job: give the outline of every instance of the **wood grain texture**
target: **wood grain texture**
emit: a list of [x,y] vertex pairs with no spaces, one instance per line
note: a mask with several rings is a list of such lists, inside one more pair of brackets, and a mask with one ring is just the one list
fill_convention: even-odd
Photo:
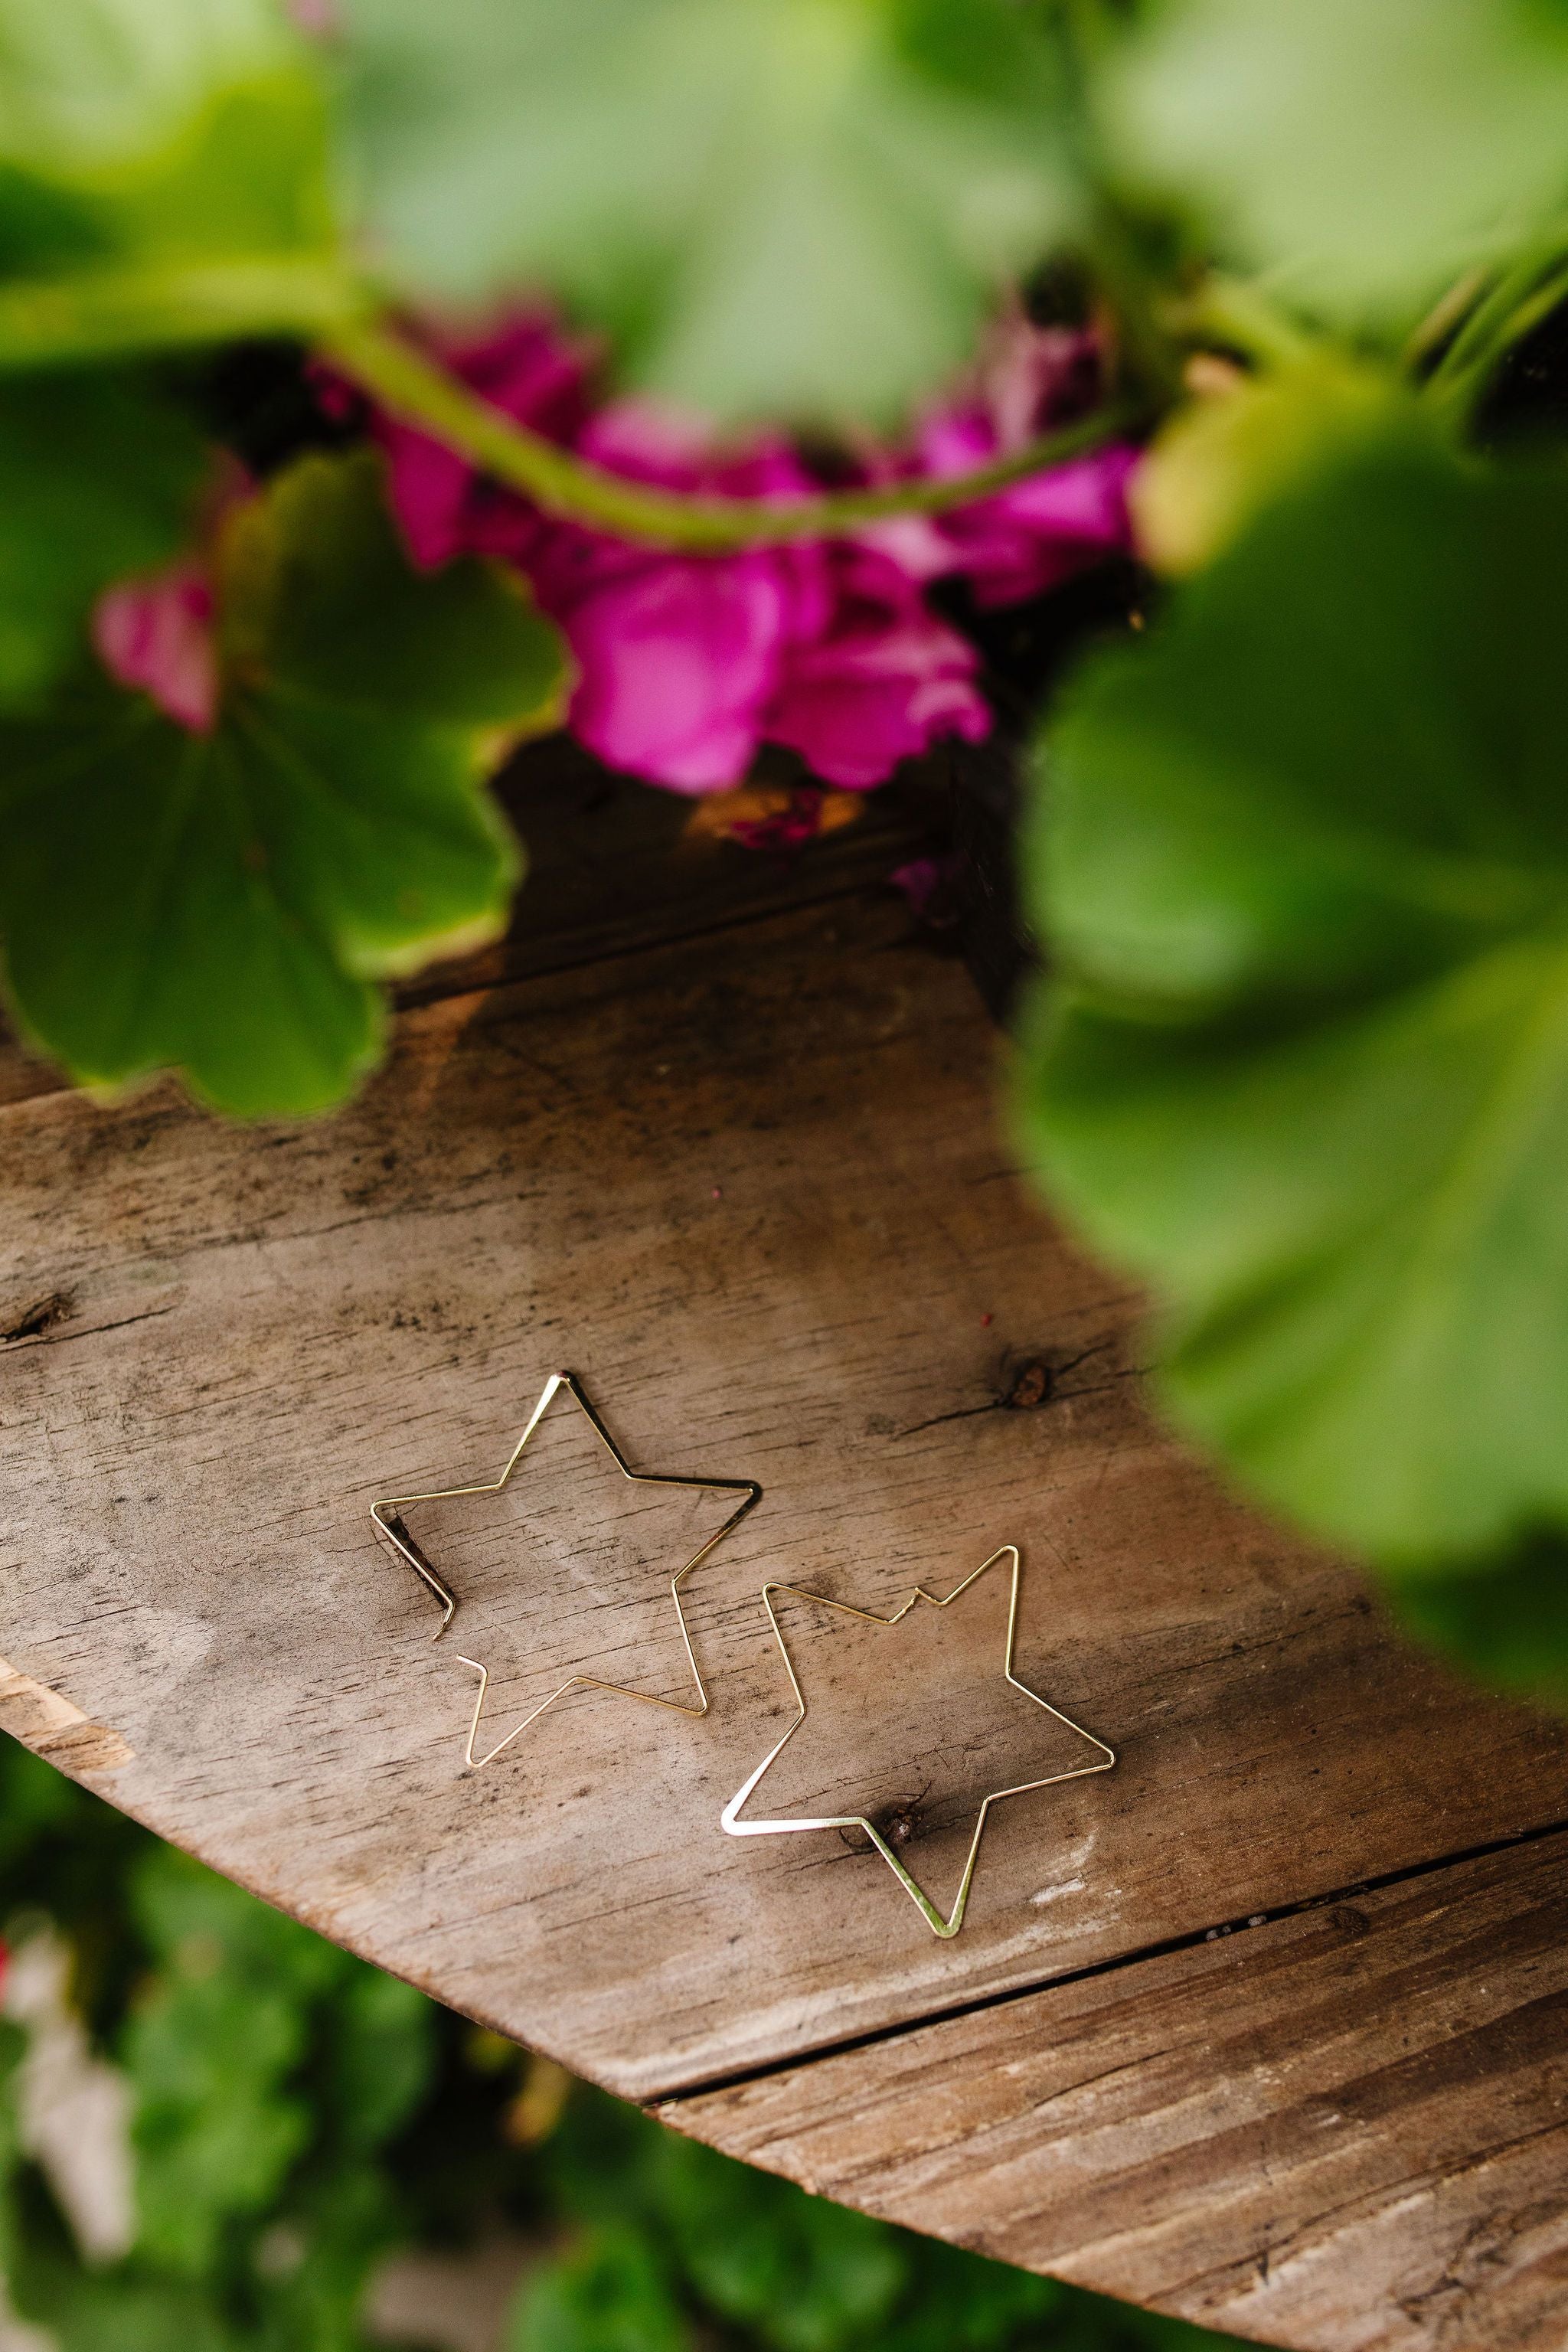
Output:
[[[679,2093],[984,2002],[1004,2002],[1086,1969],[1139,1972],[1154,1948],[1568,1817],[1568,1737],[1462,1686],[1394,1638],[1352,1576],[1241,1511],[1150,1422],[1139,1396],[1131,1297],[1050,1230],[1017,1183],[994,1123],[994,1044],[960,969],[916,938],[899,902],[880,892],[409,1009],[389,1069],[347,1115],[305,1129],[224,1129],[162,1087],[110,1110],[60,1092],[4,1108],[0,1425],[7,1477],[0,1588],[9,1666],[104,1736],[65,1763],[181,1845],[441,1999],[634,2097]],[[1027,1682],[1120,1748],[1117,1772],[998,1807],[960,1938],[936,1942],[875,1853],[838,1832],[734,1843],[719,1811],[793,1711],[757,1592],[774,1576],[885,1609],[918,1580],[943,1591],[1005,1540],[1026,1554],[1018,1664]],[[767,1784],[769,1809],[868,1811],[945,1903],[980,1793],[1054,1765],[1058,1751],[1001,1676],[1004,1587],[986,1579],[953,1611],[864,1629],[798,1603],[785,1624],[812,1715]],[[667,1579],[704,1534],[707,1500],[626,1489],[573,1413],[552,1414],[505,1498],[429,1507],[416,1529],[462,1596],[452,1636],[434,1649],[430,1599],[371,1532],[372,1498],[496,1475],[548,1372],[578,1370],[639,1468],[760,1478],[764,1503],[690,1581],[688,1614],[714,1706],[702,1723],[596,1693],[574,1695],[484,1773],[461,1766],[475,1678],[458,1653],[486,1660],[497,1733],[568,1672],[675,1696],[685,1675]],[[1145,2275],[1130,2245],[1124,2275],[1108,2251],[1096,2283],[1138,2294]],[[1280,2033],[1300,2022],[1282,1979]]]
[[1561,1834],[916,2031],[659,2110],[681,2129],[844,2201],[984,2252],[1273,2344],[1356,2352],[1557,2352],[1568,2336],[1568,1841]]

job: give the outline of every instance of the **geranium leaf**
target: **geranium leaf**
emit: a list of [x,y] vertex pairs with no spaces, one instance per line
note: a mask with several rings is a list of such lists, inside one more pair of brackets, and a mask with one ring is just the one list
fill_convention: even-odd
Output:
[[1568,1524],[1568,796],[1563,790],[1562,638],[1568,628],[1568,476],[1559,470],[1489,475],[1445,454],[1411,424],[1263,517],[1184,592],[1142,648],[1100,658],[1043,757],[1033,885],[1061,971],[1037,1007],[1026,1058],[1025,1127],[1052,1187],[1101,1246],[1147,1276],[1164,1305],[1163,1384],[1174,1409],[1259,1491],[1316,1529],[1408,1574],[1484,1559],[1524,1532]]
[[503,836],[474,792],[472,760],[460,736],[274,687],[237,697],[212,735],[190,736],[137,698],[77,686],[69,713],[0,727],[6,845],[0,891],[11,992],[25,1028],[80,1080],[110,1085],[176,1066],[200,1097],[236,1115],[306,1112],[337,1101],[378,1057],[383,1012],[369,973],[502,923],[511,870]]
[[0,369],[230,333],[311,326],[353,306],[355,292],[339,255],[331,189],[327,95],[316,57],[273,0],[0,0]]
[[245,328],[330,300],[338,274],[328,193],[325,99],[303,43],[272,0],[0,0],[0,707],[35,698],[80,644],[89,601],[111,579],[153,566],[177,545],[205,455],[194,427],[144,383],[98,370],[34,372],[39,360],[83,359]]
[[[500,575],[475,562],[422,581],[362,509],[377,498],[374,461],[310,459],[275,486],[236,530],[223,601],[239,611],[216,728],[195,735],[101,677],[76,678],[48,713],[0,724],[1,921],[13,1001],[26,1029],[80,1079],[110,1085],[174,1066],[200,1097],[236,1115],[305,1112],[339,1100],[378,1055],[384,1013],[375,980],[491,935],[503,925],[519,864],[514,843],[482,784],[481,722],[537,720],[547,645],[544,625]],[[374,604],[340,650],[327,642],[339,610],[380,590],[396,618],[379,667],[373,639]],[[304,619],[325,633],[312,652],[286,590],[300,580]]]
[[533,2264],[509,2315],[506,2337],[508,2352],[577,2352],[590,2345],[595,2352],[689,2352],[695,2339],[661,2255],[651,2237],[625,2224],[602,2224],[567,2251]]
[[0,709],[35,698],[80,646],[86,612],[97,592],[118,576],[151,568],[175,551],[206,461],[205,446],[189,421],[136,378],[94,370],[0,380]]
[[270,676],[310,691],[417,718],[522,730],[555,723],[567,684],[562,639],[533,604],[519,575],[475,559],[456,562],[431,575],[413,569],[387,509],[380,455],[363,450],[344,458],[306,457],[274,486],[268,499],[242,512],[227,546],[226,627],[235,658],[258,664]]
[[1007,0],[585,0],[565,9],[549,0],[351,0],[345,12],[373,232],[409,290],[473,299],[551,289],[612,330],[626,369],[644,387],[727,416],[829,417],[896,409],[966,354],[979,313],[1003,276],[1036,259],[1070,216],[1056,53]]
[[1568,197],[1568,14],[1547,0],[1166,0],[1110,89],[1110,111],[1126,170],[1201,196],[1247,263],[1267,265],[1282,289],[1341,312],[1403,313],[1432,298],[1461,268],[1487,258]]
[[1156,570],[1179,578],[1200,568],[1238,532],[1251,516],[1282,496],[1296,478],[1307,478],[1337,454],[1380,436],[1409,404],[1410,395],[1398,378],[1332,351],[1317,351],[1180,406],[1147,447],[1129,484],[1137,544],[1142,560]]
[[181,134],[214,93],[291,68],[303,47],[279,0],[56,0],[45,8],[29,0],[0,0],[0,152],[65,177],[110,169],[140,159]]
[[1525,1539],[1503,1558],[1488,1560],[1471,1572],[1399,1580],[1388,1589],[1396,1616],[1425,1642],[1461,1662],[1474,1675],[1499,1688],[1540,1701],[1562,1713],[1568,1713],[1568,1544],[1561,1535],[1542,1534]]

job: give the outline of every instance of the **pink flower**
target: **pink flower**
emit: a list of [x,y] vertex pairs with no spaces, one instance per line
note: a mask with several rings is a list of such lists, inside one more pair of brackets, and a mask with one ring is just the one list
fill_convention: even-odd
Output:
[[[725,788],[747,773],[764,739],[795,749],[825,781],[849,790],[869,789],[944,732],[983,738],[990,715],[973,683],[976,657],[965,641],[929,612],[915,583],[884,553],[847,543],[788,543],[718,557],[675,556],[563,529],[538,550],[533,577],[542,603],[560,621],[581,671],[570,718],[577,737],[609,763],[689,793]],[[700,436],[630,402],[605,411],[579,437],[582,452],[611,468],[671,487],[750,497],[809,495],[816,486],[786,444],[770,438],[721,459],[707,456]]]
[[[819,628],[826,609],[820,550],[784,546],[718,556],[679,555],[558,524],[542,534],[529,568],[542,604],[561,625],[579,669],[569,720],[579,740],[611,765],[689,793],[723,789],[747,773],[766,731],[766,716],[790,648]],[[604,410],[578,436],[581,452],[613,470],[668,487],[752,497],[804,495],[813,485],[785,444],[770,440],[717,459],[690,428],[632,402]]]
[[580,740],[612,766],[689,793],[721,789],[737,782],[749,769],[762,739],[762,715],[776,683],[786,623],[785,594],[766,557],[712,561],[662,561],[609,579],[558,614],[580,673],[569,720]]
[[929,611],[916,585],[879,551],[836,544],[826,551],[833,595],[823,627],[808,639],[790,647],[763,727],[769,739],[797,751],[817,775],[844,789],[865,790],[883,781],[900,762],[926,750],[933,740],[951,733],[976,742],[990,732],[991,714],[974,682],[978,661],[969,643]]
[[[1125,487],[1141,453],[1127,444],[1112,444],[1011,486],[982,503],[949,511],[940,519],[942,532],[952,552],[950,570],[968,579],[977,604],[987,608],[1025,601],[1060,583],[1089,563],[1131,543]],[[982,420],[973,414],[943,419],[926,430],[921,445],[931,474],[957,474],[982,465],[1000,452]]]
[[[525,569],[545,527],[535,509],[475,470],[443,443],[405,423],[376,413],[374,430],[387,457],[392,502],[415,563],[432,570],[466,551],[499,556]],[[503,414],[564,444],[572,440],[588,417],[586,382],[596,353],[591,345],[566,341],[546,315],[531,311],[515,317],[493,332],[438,345],[445,365]],[[335,380],[326,386],[330,404],[336,389]]]
[[205,565],[187,558],[155,574],[115,584],[99,598],[91,620],[91,640],[108,671],[123,685],[144,691],[173,719],[193,733],[209,733],[216,723],[219,685],[213,626],[214,599],[210,578]]
[[[892,518],[843,542],[762,545],[714,557],[663,551],[550,519],[421,432],[381,416],[373,426],[388,455],[391,497],[415,562],[433,567],[465,551],[497,556],[521,570],[567,639],[579,671],[568,722],[581,741],[613,766],[690,794],[725,789],[743,778],[765,740],[795,749],[827,782],[864,791],[943,734],[979,740],[990,728],[970,644],[927,607],[922,583],[960,573],[983,604],[1029,596],[1128,537],[1122,488],[1133,454],[1121,448],[1074,462],[951,515]],[[544,315],[531,312],[482,337],[439,346],[444,362],[502,411],[612,471],[680,490],[755,498],[808,497],[822,486],[786,440],[766,436],[740,449],[715,450],[706,429],[628,401],[590,408],[590,347],[566,341]],[[861,452],[856,478],[878,481],[963,470],[1013,448],[1090,404],[1098,390],[1099,356],[1090,336],[1041,332],[1015,319],[1001,332],[961,403],[932,415],[910,450]]]
[[[936,534],[949,551],[945,569],[967,578],[978,604],[988,607],[1026,601],[1102,556],[1131,544],[1125,486],[1140,453],[1130,444],[1115,443],[1018,482],[973,506],[948,510],[934,520]],[[918,436],[912,471],[939,478],[961,474],[1017,450],[1090,407],[1099,391],[1100,352],[1092,335],[1059,330],[1041,330],[1016,316],[1004,322],[965,401],[932,415]]]

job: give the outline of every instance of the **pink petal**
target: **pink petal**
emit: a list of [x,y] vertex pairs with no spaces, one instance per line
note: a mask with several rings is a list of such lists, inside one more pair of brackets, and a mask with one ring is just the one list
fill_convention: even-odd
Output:
[[732,785],[747,772],[761,739],[761,713],[776,680],[787,618],[787,598],[774,568],[764,556],[713,560],[657,559],[634,574],[605,582],[561,617],[581,675],[569,716],[578,739],[611,765],[694,794]]
[[466,460],[426,435],[392,420],[382,420],[378,435],[386,454],[390,500],[414,564],[423,569],[438,569],[464,550],[467,539],[465,512],[473,474]]
[[994,425],[976,408],[969,408],[941,413],[929,419],[921,435],[918,448],[920,473],[941,479],[973,470],[1002,453]]
[[626,399],[611,404],[594,415],[577,438],[578,450],[595,462],[630,478],[661,483],[667,487],[739,497],[787,498],[809,495],[820,488],[785,439],[776,435],[759,436],[742,444],[715,446],[711,425],[641,400]]
[[891,517],[868,526],[856,533],[856,542],[879,552],[909,580],[923,583],[950,574],[955,567],[953,544],[942,530],[941,518],[910,514]]
[[1092,408],[1102,389],[1102,357],[1097,336],[1079,329],[1037,327],[1016,310],[998,320],[976,370],[980,401],[994,431],[996,449],[1005,452],[1022,447],[1028,440]]
[[989,733],[992,714],[973,682],[978,660],[971,645],[927,610],[917,591],[883,561],[859,550],[835,551],[838,600],[832,625],[817,643],[790,650],[763,729],[769,739],[795,750],[823,780],[847,790],[866,790],[885,780],[900,761],[924,751],[940,736],[953,732],[975,741]]
[[118,583],[100,596],[91,619],[92,642],[110,674],[124,685],[143,691],[173,719],[193,733],[211,732],[217,717],[218,677],[213,630],[214,600],[210,580],[203,567],[185,562],[148,578]]
[[[947,569],[970,580],[977,603],[986,607],[1027,600],[1100,555],[1131,544],[1124,487],[1138,453],[1126,445],[1114,445],[1019,482],[972,506],[948,511],[937,520],[949,555]],[[1001,321],[965,399],[928,417],[916,444],[919,469],[942,479],[1015,451],[1090,407],[1098,388],[1100,358],[1093,337],[1073,331],[1038,329],[1016,315]]]
[[973,507],[955,510],[943,519],[958,571],[971,582],[977,604],[985,608],[1025,601],[1066,578],[1092,560],[1131,544],[1125,486],[1141,453],[1129,445],[1116,444],[1025,480]]
[[439,345],[445,363],[499,410],[552,437],[565,440],[580,430],[588,414],[586,382],[598,356],[596,346],[585,340],[566,337],[547,310],[521,312],[482,334]]

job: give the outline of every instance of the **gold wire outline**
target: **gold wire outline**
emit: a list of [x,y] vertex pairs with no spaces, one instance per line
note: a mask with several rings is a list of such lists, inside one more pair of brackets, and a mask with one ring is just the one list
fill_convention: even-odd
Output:
[[631,1469],[575,1375],[566,1370],[551,1375],[502,1472],[495,1480],[375,1501],[370,1509],[374,1522],[441,1605],[444,1615],[431,1642],[439,1642],[457,1613],[458,1601],[401,1519],[402,1509],[420,1503],[498,1493],[505,1487],[533,1433],[558,1391],[563,1387],[582,1410],[620,1473],[631,1483],[742,1493],[744,1500],[670,1579],[670,1586],[685,1649],[699,1696],[696,1706],[584,1675],[574,1675],[542,1700],[494,1748],[477,1759],[473,1751],[489,1684],[488,1667],[459,1654],[459,1662],[478,1672],[480,1679],[465,1752],[468,1767],[479,1769],[494,1760],[544,1712],[575,1688],[592,1688],[625,1696],[697,1719],[707,1716],[710,1702],[684,1614],[680,1588],[687,1578],[762,1498],[763,1487],[753,1480],[641,1473]]
[[[939,1938],[956,1937],[963,1923],[981,1841],[991,1807],[1003,1799],[1110,1770],[1117,1764],[1116,1752],[1025,1684],[1013,1671],[1021,1571],[1020,1549],[1012,1543],[1002,1545],[940,1600],[918,1585],[890,1616],[867,1611],[815,1591],[782,1583],[769,1583],[762,1594],[799,1710],[797,1717],[722,1811],[721,1826],[731,1836],[749,1836],[858,1827],[866,1833]],[[864,1816],[763,1819],[740,1822],[739,1811],[807,1716],[807,1706],[773,1605],[773,1595],[784,1594],[825,1606],[865,1622],[889,1627],[897,1625],[920,1601],[941,1610],[948,1607],[1005,1555],[1011,1555],[1012,1569],[1004,1672],[1008,1682],[1065,1726],[1100,1750],[1104,1760],[990,1792],[982,1801],[952,1913],[945,1919],[871,1822]]]

